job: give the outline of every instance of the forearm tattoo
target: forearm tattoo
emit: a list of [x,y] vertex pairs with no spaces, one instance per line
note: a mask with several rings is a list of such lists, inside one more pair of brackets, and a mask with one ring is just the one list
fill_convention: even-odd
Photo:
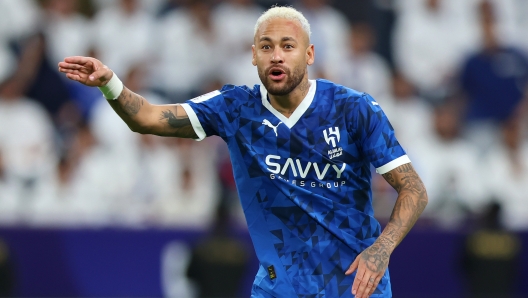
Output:
[[127,89],[124,89],[120,96],[119,96],[117,100],[121,105],[122,110],[129,116],[135,116],[139,111],[143,105],[144,103],[144,98],[139,95],[132,92]]
[[383,175],[386,180],[398,193],[398,197],[386,228],[386,236],[396,243],[395,245],[399,244],[418,219],[420,215],[427,205],[428,199],[425,187],[420,178],[413,168],[412,164],[408,163],[401,166]]
[[135,132],[153,134],[163,136],[172,136],[186,138],[198,138],[187,115],[181,116],[177,115],[178,108],[174,105],[170,106],[163,110],[159,116],[155,115],[162,109],[156,108],[154,110],[152,105],[142,113],[141,109],[148,104],[143,97],[131,91],[125,87],[119,97],[115,100],[109,100],[110,104],[121,118],[125,121],[130,128]]
[[383,232],[373,245],[362,253],[362,257],[365,261],[369,269],[375,272],[380,272],[387,267],[390,255],[392,251],[402,240],[407,234],[415,223],[427,204],[428,200],[426,191],[422,181],[410,163],[401,166],[383,175],[385,179],[398,193],[398,197],[388,223]]

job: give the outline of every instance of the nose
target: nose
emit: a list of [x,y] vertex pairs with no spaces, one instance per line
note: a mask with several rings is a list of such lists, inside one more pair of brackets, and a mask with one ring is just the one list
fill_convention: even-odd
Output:
[[274,63],[283,63],[283,60],[281,51],[280,47],[276,47],[278,48],[275,48],[272,54],[271,58],[271,62]]

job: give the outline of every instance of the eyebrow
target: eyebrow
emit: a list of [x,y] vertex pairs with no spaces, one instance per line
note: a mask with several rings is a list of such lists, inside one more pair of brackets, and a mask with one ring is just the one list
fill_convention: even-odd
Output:
[[[292,37],[286,36],[281,38],[281,42],[290,41],[296,42],[296,40]],[[265,41],[272,42],[272,39],[270,37],[264,36],[259,39],[259,42],[261,42]]]

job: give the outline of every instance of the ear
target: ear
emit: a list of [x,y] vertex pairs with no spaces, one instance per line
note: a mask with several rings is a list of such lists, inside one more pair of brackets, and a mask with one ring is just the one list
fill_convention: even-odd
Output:
[[306,61],[307,65],[312,65],[314,62],[315,56],[315,52],[314,45],[312,44],[310,44],[306,51]]
[[256,60],[256,52],[255,45],[252,45],[252,63],[255,67],[257,65]]

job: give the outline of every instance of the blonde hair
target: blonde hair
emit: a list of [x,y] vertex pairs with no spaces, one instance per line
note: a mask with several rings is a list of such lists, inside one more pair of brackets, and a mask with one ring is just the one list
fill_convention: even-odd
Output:
[[272,19],[280,18],[299,22],[302,29],[306,32],[308,36],[308,40],[310,40],[311,31],[310,29],[310,25],[308,21],[302,13],[292,7],[284,6],[273,6],[263,13],[258,19],[255,25],[254,31],[254,35],[256,35],[257,31],[262,24]]

